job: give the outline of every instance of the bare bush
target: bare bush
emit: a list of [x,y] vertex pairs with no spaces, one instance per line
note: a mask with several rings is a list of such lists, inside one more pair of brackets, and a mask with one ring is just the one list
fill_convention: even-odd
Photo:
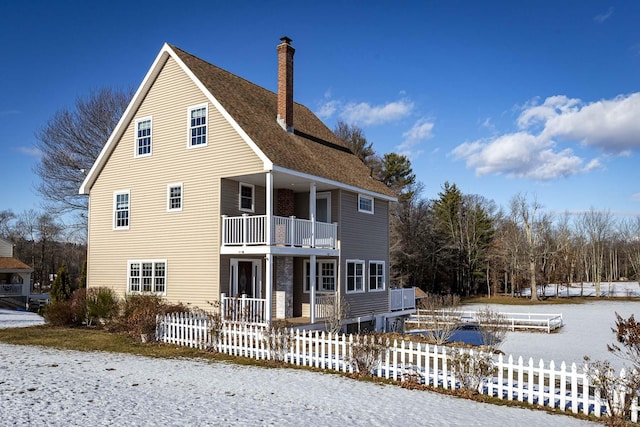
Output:
[[477,311],[476,318],[479,324],[479,331],[483,339],[483,344],[487,347],[490,352],[495,352],[504,339],[508,330],[509,324],[506,317],[502,313],[495,311],[488,307],[486,307]]
[[438,345],[445,344],[449,341],[459,326],[460,318],[459,310],[460,304],[460,299],[458,295],[446,295],[428,294],[427,297],[423,298],[418,305],[418,328],[422,330],[422,334],[426,336],[429,341]]
[[[606,345],[608,350],[616,356],[631,363],[632,367],[628,367],[617,376],[609,361],[596,361],[587,365],[585,372],[599,392],[601,397],[607,405],[607,411],[610,421],[610,425],[619,426],[625,425],[630,415],[630,410],[632,403],[640,394],[640,325],[632,315],[627,319],[623,318],[616,312],[616,327],[612,329],[616,336],[616,343]],[[590,358],[585,355],[585,362],[590,363]]]
[[360,376],[372,376],[375,370],[380,364],[383,353],[386,352],[387,348],[382,342],[382,338],[377,338],[373,335],[365,335],[363,336],[357,336],[356,341],[351,344],[350,349],[350,354],[347,358],[347,362],[351,365],[354,371]]
[[336,301],[332,308],[329,316],[325,320],[325,328],[326,332],[330,333],[335,334],[342,332],[345,320],[346,320],[350,310],[349,304],[344,296],[340,296]]
[[473,350],[459,349],[454,349],[450,357],[451,368],[456,380],[460,382],[461,388],[473,394],[477,394],[481,385],[483,380],[493,374],[495,369],[491,353],[475,352]]
[[273,359],[279,362],[286,362],[293,342],[293,338],[292,331],[287,327],[286,323],[280,323],[274,322],[265,332],[264,337],[266,344],[272,359]]

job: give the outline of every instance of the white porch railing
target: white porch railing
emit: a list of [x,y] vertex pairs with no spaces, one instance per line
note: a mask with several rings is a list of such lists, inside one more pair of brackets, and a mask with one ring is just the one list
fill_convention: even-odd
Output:
[[322,319],[326,319],[334,317],[338,314],[336,310],[338,309],[337,305],[337,297],[336,293],[325,293],[323,294],[316,294],[315,315],[316,320]]
[[415,309],[415,288],[411,288],[400,288],[390,289],[390,310],[394,311],[410,309]]
[[267,215],[260,215],[250,216],[245,214],[239,217],[233,217],[223,216],[222,227],[222,246],[267,245],[267,233],[271,233],[271,241],[273,245],[300,247],[310,247],[328,249],[337,249],[337,224],[315,222],[315,245],[312,241],[313,231],[313,224],[311,220],[288,217],[272,216],[271,226],[267,227],[268,219]]
[[263,325],[267,325],[266,314],[266,299],[253,298],[249,298],[245,295],[238,297],[228,297],[223,293],[221,296],[221,316],[223,321],[249,323]]

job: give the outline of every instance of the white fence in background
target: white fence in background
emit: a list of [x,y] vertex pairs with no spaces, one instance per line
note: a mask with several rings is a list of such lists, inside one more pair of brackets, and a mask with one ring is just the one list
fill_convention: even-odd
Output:
[[[157,339],[162,342],[198,348],[213,348],[221,353],[258,359],[275,359],[291,364],[345,372],[355,372],[354,348],[373,344],[372,337],[327,333],[323,331],[271,330],[265,326],[227,322],[218,325],[218,330],[211,329],[208,314],[178,313],[158,317]],[[507,400],[514,400],[574,413],[592,414],[599,417],[607,413],[608,409],[599,392],[586,373],[587,365],[567,365],[563,362],[558,368],[553,361],[547,364],[542,359],[537,364],[530,358],[527,363],[521,357],[515,362],[511,356],[498,355],[493,360],[495,370],[493,377],[485,378],[479,387],[480,393]],[[377,343],[381,350],[373,374],[378,377],[400,381],[415,381],[426,385],[448,389],[460,388],[460,384],[451,369],[451,358],[454,351],[473,353],[473,350],[452,348],[397,340],[384,342],[380,339]],[[631,406],[630,417],[633,422],[637,422],[639,409],[636,398]],[[625,392],[619,392],[618,399],[624,400]],[[625,376],[624,369],[619,375]]]
[[[506,312],[496,312],[497,315],[501,316],[509,330],[513,331],[518,330],[540,330],[549,333],[563,326],[563,314],[524,313]],[[420,309],[408,319],[405,322],[406,325],[419,328],[426,324],[433,324],[434,319],[438,319],[440,322],[448,320],[451,322],[479,324],[478,311],[442,310],[424,310]]]

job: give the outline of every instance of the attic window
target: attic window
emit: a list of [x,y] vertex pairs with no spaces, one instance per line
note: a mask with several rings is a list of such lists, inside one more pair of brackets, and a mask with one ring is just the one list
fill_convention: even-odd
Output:
[[207,111],[208,109],[206,104],[195,106],[189,108],[189,147],[207,146]]
[[146,117],[136,120],[136,148],[135,157],[139,157],[150,156],[152,152],[152,117]]

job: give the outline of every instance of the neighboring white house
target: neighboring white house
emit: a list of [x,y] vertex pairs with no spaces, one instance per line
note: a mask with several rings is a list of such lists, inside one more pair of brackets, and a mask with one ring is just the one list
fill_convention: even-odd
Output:
[[0,238],[0,305],[15,306],[25,307],[29,297],[30,292],[32,268],[17,259],[13,257],[14,244],[4,239]]

